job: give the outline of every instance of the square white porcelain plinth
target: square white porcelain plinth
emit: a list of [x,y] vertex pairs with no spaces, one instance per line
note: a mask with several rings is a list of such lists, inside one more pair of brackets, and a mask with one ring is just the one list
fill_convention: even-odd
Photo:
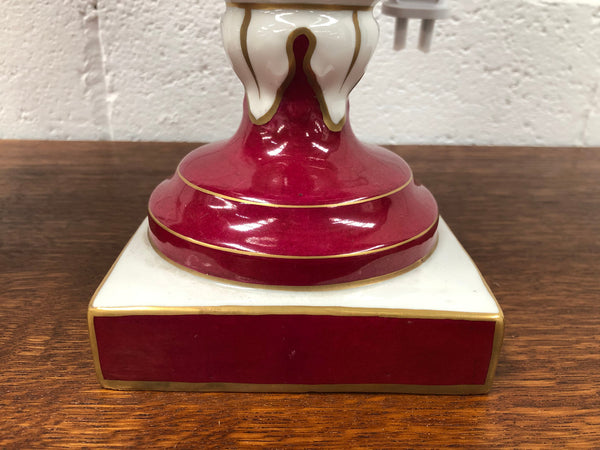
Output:
[[[305,390],[328,391],[340,390],[457,393],[481,393],[490,389],[503,335],[503,314],[473,262],[443,220],[439,220],[439,244],[429,259],[415,269],[391,279],[367,285],[337,289],[265,289],[217,281],[180,269],[157,254],[151,246],[147,236],[148,224],[145,220],[125,248],[89,305],[90,332],[98,376],[103,386],[122,389],[212,390],[301,391]],[[476,386],[446,386],[400,385],[397,389],[387,384],[379,389],[377,384],[358,387],[346,384],[336,389],[335,384],[314,386],[313,390],[296,384],[287,389],[281,384],[252,388],[253,384],[226,384],[161,382],[161,380],[109,380],[104,375],[99,350],[94,328],[94,318],[137,315],[166,316],[198,314],[292,314],[370,316],[402,318],[453,320],[484,320],[496,322],[486,382]]]

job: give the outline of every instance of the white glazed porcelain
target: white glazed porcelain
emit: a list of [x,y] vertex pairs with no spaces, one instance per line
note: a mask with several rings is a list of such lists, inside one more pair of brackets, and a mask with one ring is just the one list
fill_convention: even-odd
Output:
[[123,252],[106,281],[99,290],[90,307],[94,309],[112,310],[116,309],[131,310],[166,307],[177,307],[268,306],[375,308],[463,313],[498,314],[499,308],[474,264],[444,221],[440,218],[438,247],[426,262],[405,274],[377,283],[342,289],[268,289],[254,286],[250,287],[216,281],[180,269],[162,258],[153,249],[147,238],[148,226],[147,220],[142,224]]
[[246,1],[227,2],[227,9],[222,21],[222,29],[225,49],[231,59],[234,70],[244,85],[251,119],[259,125],[268,122],[276,112],[282,93],[282,87],[293,69],[291,47],[296,36],[303,34],[308,37],[311,47],[306,64],[316,83],[325,122],[330,129],[338,132],[343,126],[345,121],[347,98],[350,92],[363,75],[377,43],[379,30],[371,8],[378,0],[336,0],[294,2],[290,0],[266,1],[258,3]]

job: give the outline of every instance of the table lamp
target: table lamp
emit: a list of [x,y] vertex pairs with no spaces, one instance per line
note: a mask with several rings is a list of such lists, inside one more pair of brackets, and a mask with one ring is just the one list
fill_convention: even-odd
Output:
[[[245,87],[244,112],[238,131],[228,140],[205,145],[189,153],[149,197],[148,217],[134,235],[89,304],[89,327],[98,378],[106,388],[208,391],[338,391],[482,394],[490,389],[503,336],[503,313],[469,257],[440,217],[435,199],[425,187],[416,183],[408,163],[389,150],[357,140],[348,121],[348,95],[362,77],[377,44],[379,29],[373,14],[374,0],[264,1],[259,3],[243,0],[228,3],[222,21],[223,42],[234,70]],[[448,14],[443,2],[387,0],[382,11],[396,18],[395,48],[405,47],[408,18],[422,19],[419,49],[429,51],[434,21]]]

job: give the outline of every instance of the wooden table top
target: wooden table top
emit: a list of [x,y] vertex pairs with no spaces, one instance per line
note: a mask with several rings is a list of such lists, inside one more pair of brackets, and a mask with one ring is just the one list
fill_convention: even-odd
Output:
[[599,447],[600,434],[600,149],[393,147],[411,164],[417,180],[427,185],[437,198],[442,215],[476,262],[502,305],[506,319],[506,336],[491,394],[480,396],[433,396],[386,394],[265,394],[128,392],[103,390],[96,380],[88,337],[86,314],[89,299],[125,243],[145,216],[148,197],[155,185],[172,173],[177,163],[195,144],[0,141],[0,447],[21,448],[56,446],[192,447],[218,445],[228,448],[250,446],[404,447],[561,446]]

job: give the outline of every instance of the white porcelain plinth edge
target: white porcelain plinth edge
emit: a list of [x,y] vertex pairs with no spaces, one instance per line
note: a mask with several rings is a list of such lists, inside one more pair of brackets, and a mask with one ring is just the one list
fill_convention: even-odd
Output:
[[330,307],[433,311],[457,313],[501,314],[500,308],[490,292],[473,262],[444,221],[440,218],[438,247],[428,260],[413,270],[393,278],[372,284],[331,290],[298,290],[272,289],[231,284],[216,281],[182,270],[163,259],[152,248],[147,238],[148,222],[144,221],[125,248],[112,270],[90,304],[91,309],[111,310],[116,309],[135,310],[147,308],[155,308],[241,306],[279,306]]

